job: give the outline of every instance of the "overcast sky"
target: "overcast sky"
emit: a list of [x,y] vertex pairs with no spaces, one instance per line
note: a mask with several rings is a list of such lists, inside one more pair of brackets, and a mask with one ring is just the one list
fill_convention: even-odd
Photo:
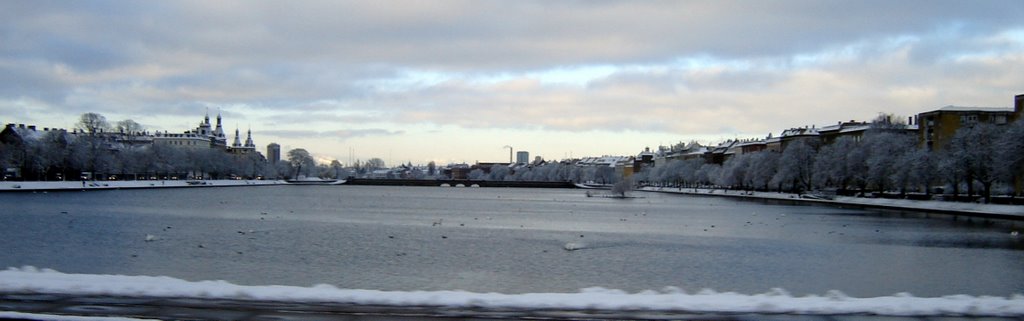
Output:
[[841,120],[869,120],[881,112],[907,116],[948,105],[1010,107],[1014,96],[1024,92],[1024,1],[415,1],[0,1],[0,122],[71,128],[83,112],[98,112],[112,122],[131,118],[151,130],[180,132],[196,127],[208,109],[212,118],[221,113],[228,131],[252,129],[258,147],[277,141],[284,149],[305,148],[321,159],[382,158],[389,163],[507,161],[506,145],[554,160],[569,157],[636,154],[645,147],[694,140],[713,144],[724,139],[762,137],[792,127],[833,124]]

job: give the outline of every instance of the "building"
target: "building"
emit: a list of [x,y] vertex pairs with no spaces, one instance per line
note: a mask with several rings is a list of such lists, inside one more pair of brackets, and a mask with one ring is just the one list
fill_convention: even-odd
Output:
[[527,164],[530,162],[529,157],[529,152],[527,151],[519,151],[517,152],[516,153],[516,163],[519,164]]
[[1016,95],[1013,108],[1005,107],[974,107],[946,106],[939,109],[918,114],[919,142],[929,150],[942,150],[948,144],[959,129],[977,123],[988,123],[998,125],[1003,125],[1011,123],[1021,118],[1022,110],[1024,106],[1024,95]]
[[280,145],[276,143],[271,143],[267,145],[267,156],[268,160],[271,164],[275,164],[279,162],[281,158],[281,154]]
[[240,141],[240,137],[238,129],[236,129],[234,140],[231,146],[227,148],[227,151],[233,154],[240,155],[245,155],[256,152],[256,147],[252,139],[251,130],[247,130],[247,139],[243,145]]
[[836,125],[825,126],[821,127],[818,131],[821,140],[824,145],[827,145],[832,143],[840,137],[852,137],[856,141],[861,141],[865,132],[867,132],[871,127],[871,123],[867,122],[860,122],[852,120],[846,122],[839,121]]
[[803,127],[791,128],[783,131],[779,136],[780,151],[785,151],[788,146],[794,142],[801,140],[811,144],[811,146],[818,147],[821,138],[817,128],[813,125],[810,127]]
[[210,119],[207,114],[197,128],[180,134],[166,132],[156,132],[152,139],[154,145],[196,148],[227,148],[226,137],[222,128],[222,118],[218,113],[216,127],[211,129]]
[[690,143],[684,143],[680,142],[674,145],[668,146],[659,146],[658,150],[655,153],[655,166],[662,166],[668,162],[674,160],[690,160],[700,158],[705,158],[705,154],[710,151],[708,147],[702,145],[695,141],[691,141]]
[[650,167],[654,167],[655,163],[655,153],[651,151],[650,147],[646,147],[643,151],[636,156],[633,163],[633,173],[639,173],[644,169]]

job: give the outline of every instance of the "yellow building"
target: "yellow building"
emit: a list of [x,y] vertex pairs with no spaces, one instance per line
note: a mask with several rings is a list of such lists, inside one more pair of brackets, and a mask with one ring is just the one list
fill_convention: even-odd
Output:
[[988,123],[998,125],[1010,124],[1020,118],[1024,104],[1024,95],[1016,95],[1014,108],[998,107],[970,107],[948,106],[935,110],[918,114],[919,132],[919,140],[922,145],[933,151],[942,150],[960,128],[966,126],[977,123]]

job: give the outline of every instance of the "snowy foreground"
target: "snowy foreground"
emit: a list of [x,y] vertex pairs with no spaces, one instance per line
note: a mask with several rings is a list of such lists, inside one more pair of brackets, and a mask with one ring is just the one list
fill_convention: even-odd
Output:
[[516,310],[560,309],[565,310],[671,311],[693,313],[739,313],[841,315],[858,314],[892,316],[977,316],[1010,317],[1024,316],[1024,295],[1015,295],[1009,298],[999,297],[958,295],[932,298],[915,297],[909,294],[870,298],[853,298],[836,291],[820,296],[795,297],[778,288],[764,294],[719,293],[709,290],[691,293],[675,288],[634,293],[601,288],[588,288],[576,293],[535,293],[521,294],[475,293],[460,291],[417,291],[407,292],[341,289],[328,285],[308,287],[284,286],[241,286],[222,281],[208,281],[192,282],[168,277],[68,274],[46,269],[25,267],[8,269],[0,273],[0,290],[10,293],[59,293],[67,295],[137,297],[182,297],[206,299],[226,299],[252,301],[341,303],[345,304],[406,307],[410,306]]
[[841,205],[845,204],[917,211],[937,211],[970,214],[992,214],[1002,216],[1009,216],[1024,217],[1024,206],[989,204],[934,201],[925,201],[894,199],[849,197],[845,196],[838,196],[831,200],[802,198],[795,194],[771,192],[751,192],[731,191],[720,189],[709,189],[645,187],[639,190],[645,191],[695,195],[709,195],[764,199],[794,200],[828,204]]
[[93,190],[116,189],[151,188],[209,187],[216,187],[258,185],[272,185],[287,184],[283,181],[277,180],[201,180],[197,181],[175,180],[143,180],[139,181],[84,181],[60,181],[27,181],[23,182],[13,181],[6,181],[0,182],[0,191],[35,191],[58,190]]

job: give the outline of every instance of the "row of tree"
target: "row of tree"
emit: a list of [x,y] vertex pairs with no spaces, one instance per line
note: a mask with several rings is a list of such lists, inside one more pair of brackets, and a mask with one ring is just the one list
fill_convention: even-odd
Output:
[[821,146],[817,140],[804,139],[793,141],[780,153],[764,152],[735,155],[720,165],[706,163],[701,159],[669,161],[665,166],[654,167],[640,173],[634,179],[655,184],[682,186],[712,186],[751,190],[807,191],[818,190],[894,192],[904,195],[911,191],[929,195],[939,186],[957,196],[966,190],[967,196],[981,195],[987,202],[997,187],[1007,194],[1020,195],[1019,181],[1024,175],[1024,121],[1018,121],[1008,126],[1000,126],[984,123],[964,127],[958,130],[948,145],[937,151],[930,151],[917,145],[917,138],[897,129],[877,127],[867,131],[859,140],[852,137],[842,137],[830,144]]
[[[905,194],[913,192],[930,195],[940,188],[945,193],[960,195],[965,191],[969,198],[979,194],[987,202],[995,191],[1005,194],[1020,195],[1020,182],[1024,174],[1024,119],[1005,126],[979,123],[959,129],[948,144],[935,152],[919,146],[917,138],[905,130],[905,126],[878,120],[860,137],[842,137],[829,144],[822,144],[816,137],[791,141],[782,152],[759,152],[734,155],[722,164],[710,163],[700,157],[687,160],[671,160],[653,167],[646,167],[631,177],[632,181],[641,184],[798,192],[821,190],[834,190],[841,193],[859,193],[876,192]],[[490,180],[594,182],[612,184],[621,180],[619,173],[612,167],[581,167],[565,163],[548,163],[543,165],[513,170],[502,166],[492,167],[489,173],[477,169],[470,173],[469,178]]]
[[[1020,180],[1024,175],[1024,119],[1006,126],[979,123],[961,128],[946,146],[934,151],[919,148],[916,137],[908,134],[901,126],[879,121],[860,138],[843,137],[823,146],[817,139],[801,139],[790,142],[781,153],[761,152],[735,155],[721,164],[708,163],[702,158],[669,161],[654,167],[646,167],[631,178],[637,183],[680,186],[709,186],[753,190],[805,191],[827,189],[864,192],[933,193],[933,187],[941,186],[958,196],[964,190],[968,196],[979,194],[987,200],[998,189],[1020,195]],[[102,132],[141,133],[145,128],[130,120],[120,121],[111,127],[100,114],[82,114],[74,135],[61,131],[42,131],[35,137],[7,138],[0,145],[0,167],[19,169],[21,178],[32,180],[78,179],[79,173],[91,173],[97,177],[180,179],[191,178],[284,178],[311,177],[342,178],[350,176],[364,176],[385,167],[383,160],[376,158],[346,168],[336,160],[320,165],[304,148],[289,150],[286,161],[269,163],[257,153],[235,155],[216,148],[182,148],[157,144],[138,145],[114,141]],[[612,184],[621,180],[620,173],[608,166],[583,167],[567,162],[553,162],[514,169],[495,165],[487,172],[478,169],[469,173],[469,178],[490,180],[595,182]],[[410,178],[425,178],[435,176],[436,166],[430,166],[427,173],[408,164]]]
[[16,132],[5,134],[0,145],[0,168],[5,170],[4,179],[40,180],[77,180],[83,177],[97,179],[180,179],[199,178],[216,179],[239,178],[293,178],[298,176],[345,177],[340,163],[336,161],[326,164],[317,164],[307,151],[302,148],[288,151],[288,162],[271,163],[257,153],[232,154],[221,148],[185,147],[139,142],[135,138],[144,134],[146,128],[131,119],[110,124],[104,116],[94,113],[82,114],[73,131],[53,130],[38,131],[24,128],[11,128]]

